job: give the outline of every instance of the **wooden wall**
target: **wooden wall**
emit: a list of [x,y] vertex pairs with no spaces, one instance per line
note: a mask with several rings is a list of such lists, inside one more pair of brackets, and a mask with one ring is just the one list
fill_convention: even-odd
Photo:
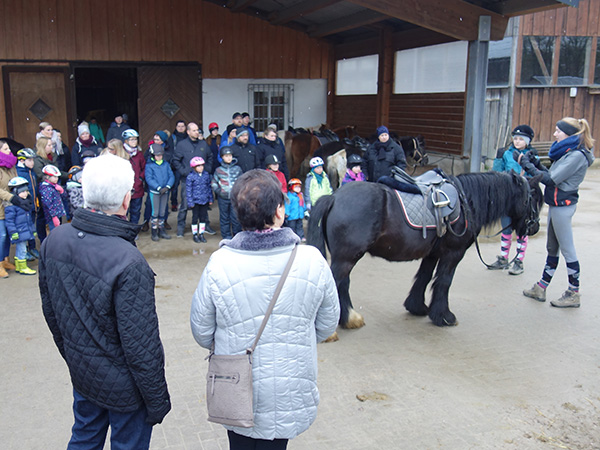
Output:
[[600,0],[580,0],[578,8],[567,7],[549,10],[548,11],[525,15],[521,17],[521,35],[558,36],[564,35],[577,36],[598,36],[600,32],[599,24],[600,16]]
[[305,34],[285,27],[271,25],[264,21],[245,14],[237,14],[217,5],[197,0],[108,0],[104,1],[82,0],[0,0],[0,60],[79,61],[183,62],[194,61],[202,64],[204,78],[327,78],[329,68],[328,61],[332,47],[324,41],[310,38]]
[[350,95],[348,96],[335,96],[334,103],[334,118],[332,128],[343,127],[349,125],[357,127],[357,132],[360,136],[367,137],[376,132],[377,125],[376,120],[377,95]]

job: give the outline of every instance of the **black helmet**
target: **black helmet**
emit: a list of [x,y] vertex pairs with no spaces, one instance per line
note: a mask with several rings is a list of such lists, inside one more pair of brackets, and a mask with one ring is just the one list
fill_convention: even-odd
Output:
[[271,154],[265,158],[265,165],[267,166],[273,164],[280,164],[280,162],[276,156],[277,155]]
[[351,167],[362,164],[363,160],[358,154],[351,154],[347,159],[347,166],[350,167]]
[[533,129],[529,126],[524,124],[525,125],[520,125],[514,128],[514,129],[511,134],[513,137],[516,136],[521,136],[528,137],[531,141],[534,137],[534,133]]
[[232,154],[232,150],[231,147],[227,146],[225,146],[220,149],[220,156],[222,157],[227,154]]

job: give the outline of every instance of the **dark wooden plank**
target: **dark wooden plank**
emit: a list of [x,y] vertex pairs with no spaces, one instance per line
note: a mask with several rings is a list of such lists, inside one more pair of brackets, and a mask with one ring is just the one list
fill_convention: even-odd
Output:
[[125,39],[125,28],[131,26],[131,21],[126,21],[125,14],[125,2],[116,2],[111,5],[111,13],[110,20],[107,20],[108,34],[109,58],[113,61],[121,61],[126,60]]
[[75,0],[60,0],[57,4],[57,58],[60,60],[64,60],[75,59],[76,55],[75,30],[74,23],[74,4]]
[[57,25],[57,0],[45,0],[40,9],[41,54],[44,59],[54,60],[58,59],[58,38],[57,34],[58,30]]
[[556,19],[555,30],[554,35],[559,36],[563,34],[563,30],[565,29],[566,25],[566,20],[568,8],[560,8],[556,10]]
[[578,18],[577,8],[572,8],[570,7],[565,9],[567,10],[566,14],[567,17],[566,22],[566,26],[563,31],[562,35],[574,35],[577,31],[579,25],[577,20]]
[[76,0],[73,4],[74,14],[73,23],[63,25],[73,27],[75,32],[74,34],[75,52],[74,59],[81,60],[94,60],[92,37],[92,25],[91,9],[88,4]]
[[528,15],[523,15],[521,18],[521,33],[524,35],[532,35],[533,33],[533,14],[526,14]]
[[40,59],[42,55],[41,50],[41,37],[40,10],[43,6],[39,3],[43,0],[29,0],[23,4],[23,16],[10,15],[17,21],[21,21],[22,27],[18,32],[23,35],[23,48],[24,54],[19,56],[19,58],[32,59]]
[[142,0],[140,4],[141,12],[141,26],[139,30],[141,37],[141,61],[157,61],[157,22],[158,18],[156,14],[156,2],[161,0]]
[[143,13],[140,6],[141,0],[127,0],[126,2],[122,2],[123,18],[123,24],[127,24],[127,26],[123,25],[121,29],[123,36],[124,55],[123,58],[130,61],[137,61],[141,60],[142,50],[141,30],[142,26],[142,21],[141,17]]
[[106,4],[102,2],[97,2],[92,1],[87,4],[94,22],[88,24],[92,35],[91,39],[92,43],[93,59],[103,61],[107,61],[111,59],[109,49],[110,48],[109,39],[108,22],[109,18]]

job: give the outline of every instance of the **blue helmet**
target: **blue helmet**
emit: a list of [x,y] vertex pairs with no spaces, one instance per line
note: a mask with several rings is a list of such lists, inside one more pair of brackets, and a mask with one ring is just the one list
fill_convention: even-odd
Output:
[[128,129],[124,131],[123,130],[122,137],[126,140],[132,138],[139,138],[139,136],[138,132],[133,129]]

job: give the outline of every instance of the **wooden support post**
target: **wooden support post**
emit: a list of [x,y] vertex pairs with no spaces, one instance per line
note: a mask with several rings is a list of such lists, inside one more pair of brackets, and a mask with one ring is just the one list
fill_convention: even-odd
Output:
[[379,41],[379,53],[378,76],[377,111],[377,126],[384,125],[389,127],[389,118],[390,102],[392,93],[394,64],[393,60],[394,56],[393,47],[392,30],[388,27],[384,27],[380,30]]

